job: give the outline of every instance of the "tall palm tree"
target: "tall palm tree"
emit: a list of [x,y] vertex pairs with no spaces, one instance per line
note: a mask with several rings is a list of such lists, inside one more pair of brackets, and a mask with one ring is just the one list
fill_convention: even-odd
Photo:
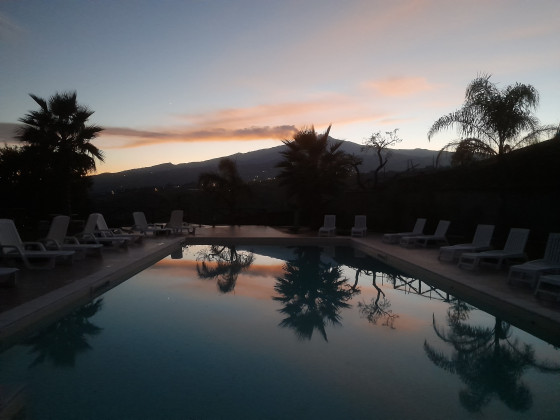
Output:
[[92,337],[100,334],[102,329],[91,322],[91,318],[102,309],[103,297],[96,300],[92,301],[27,339],[24,344],[30,347],[29,352],[37,354],[30,367],[38,365],[50,359],[55,366],[74,366],[78,355],[92,349],[88,341],[88,336]]
[[438,119],[432,126],[428,132],[429,141],[438,132],[455,126],[461,138],[446,145],[442,150],[459,148],[463,152],[467,151],[474,157],[486,157],[494,155],[502,155],[514,149],[526,146],[537,142],[541,133],[550,131],[551,127],[539,127],[539,121],[533,113],[539,103],[539,95],[536,89],[531,85],[518,83],[499,89],[496,84],[490,81],[491,75],[483,74],[473,80],[467,87],[465,95],[465,102],[461,108]]
[[24,124],[19,131],[17,137],[24,145],[23,149],[27,155],[32,157],[36,165],[36,176],[41,182],[52,181],[51,188],[59,188],[65,200],[68,212],[71,212],[72,194],[72,187],[83,187],[83,177],[96,170],[96,159],[104,161],[104,153],[90,142],[97,137],[102,128],[96,125],[88,125],[88,120],[94,112],[77,103],[77,92],[57,93],[46,100],[31,94],[31,98],[39,105],[39,109],[30,112],[18,120]]
[[304,215],[313,217],[321,213],[328,202],[335,197],[342,187],[347,177],[355,167],[355,158],[341,150],[342,142],[338,141],[329,143],[328,137],[331,126],[323,134],[317,134],[313,127],[300,130],[294,135],[293,140],[282,140],[286,148],[281,153],[283,159],[277,165],[281,170],[278,176],[281,185],[286,187],[289,198],[293,200],[298,210],[304,213]]
[[342,276],[342,269],[338,266],[334,266],[321,260],[321,247],[300,247],[295,250],[296,258],[285,263],[283,277],[277,277],[274,289],[277,294],[272,299],[279,302],[284,306],[278,311],[287,316],[281,321],[280,326],[292,328],[299,339],[310,339],[316,329],[324,340],[327,341],[326,325],[336,326],[341,324],[340,310],[352,306],[347,302],[360,291],[351,287],[348,283],[348,279]]
[[233,223],[235,212],[237,208],[237,204],[242,196],[249,194],[249,187],[239,174],[236,162],[228,158],[224,158],[220,160],[218,167],[218,172],[207,172],[200,175],[198,180],[200,188],[205,192],[215,196],[226,204],[228,211]]
[[451,373],[457,374],[466,387],[459,392],[459,397],[463,406],[470,412],[479,412],[496,396],[514,411],[527,411],[532,405],[532,396],[530,388],[523,382],[523,373],[530,367],[544,373],[560,373],[560,366],[547,362],[537,362],[532,346],[511,338],[510,325],[496,317],[494,327],[471,326],[466,321],[471,307],[456,302],[448,309],[447,320],[450,329],[446,331],[438,326],[433,317],[433,327],[436,335],[453,349],[452,354],[448,356],[434,348],[425,341],[424,349],[429,359],[437,366]]

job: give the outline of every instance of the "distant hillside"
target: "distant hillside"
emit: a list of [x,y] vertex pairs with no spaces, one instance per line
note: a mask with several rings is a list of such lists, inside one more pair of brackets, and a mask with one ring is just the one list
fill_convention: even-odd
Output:
[[[116,173],[106,173],[93,176],[93,193],[101,193],[118,190],[143,187],[173,185],[180,185],[196,183],[201,173],[216,171],[221,157],[201,162],[177,164],[167,163],[145,168],[134,169]],[[275,147],[244,153],[238,153],[227,157],[236,161],[241,176],[247,181],[252,180],[274,178],[279,170],[275,167],[281,158],[280,152],[285,146],[281,145]],[[401,172],[412,166],[423,168],[434,164],[438,151],[422,149],[392,149],[390,159],[385,171],[392,171]],[[342,149],[347,153],[362,157],[363,163],[360,168],[362,174],[374,170],[377,166],[376,156],[372,152],[364,153],[361,149],[361,145],[344,140]],[[443,165],[449,163],[449,152],[442,161]]]

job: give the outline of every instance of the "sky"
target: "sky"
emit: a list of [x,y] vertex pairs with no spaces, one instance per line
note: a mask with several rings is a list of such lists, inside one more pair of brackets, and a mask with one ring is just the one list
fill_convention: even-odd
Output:
[[33,94],[46,99],[58,92],[77,91],[78,102],[95,111],[89,121],[105,129],[92,143],[105,153],[105,161],[97,164],[97,173],[113,172],[165,163],[195,162],[275,146],[292,137],[296,130],[311,127],[322,133],[331,124],[331,137],[361,144],[375,132],[398,130],[400,149],[422,148],[436,150],[458,137],[454,130],[439,133],[429,142],[426,135],[433,122],[463,105],[466,85],[480,74],[490,74],[500,88],[519,82],[533,85],[541,95],[536,115],[543,124],[560,124],[560,25],[560,2],[556,0],[227,0],[0,0],[0,144],[12,144],[17,120],[38,107],[28,94]]

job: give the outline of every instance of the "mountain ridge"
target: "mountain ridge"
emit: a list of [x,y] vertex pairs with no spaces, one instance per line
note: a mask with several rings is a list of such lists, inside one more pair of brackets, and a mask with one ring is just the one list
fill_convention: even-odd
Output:
[[[210,159],[205,161],[175,164],[171,163],[163,163],[148,167],[138,168],[112,173],[104,173],[92,176],[93,184],[92,189],[94,193],[104,193],[124,189],[196,183],[201,173],[216,171],[220,160],[226,158],[230,158],[236,162],[240,175],[245,181],[274,178],[278,172],[276,165],[282,158],[280,153],[286,146],[280,145],[269,148]],[[390,157],[385,170],[389,171],[402,172],[413,166],[420,168],[433,166],[439,151],[418,148],[414,149],[389,149]],[[378,164],[376,154],[362,150],[363,146],[349,141],[342,141],[341,151],[355,155],[363,159],[360,169],[363,174],[375,169]],[[443,165],[448,164],[451,153],[446,152],[442,160]]]

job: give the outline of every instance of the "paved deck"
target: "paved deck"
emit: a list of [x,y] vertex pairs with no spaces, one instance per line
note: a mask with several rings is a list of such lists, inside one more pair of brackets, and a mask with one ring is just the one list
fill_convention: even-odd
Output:
[[423,249],[410,249],[383,243],[380,235],[372,234],[365,238],[350,238],[346,236],[319,238],[313,233],[290,234],[270,227],[252,226],[233,227],[197,228],[195,235],[181,235],[146,237],[142,244],[130,246],[127,250],[119,249],[106,249],[101,257],[92,256],[71,265],[60,265],[52,270],[20,270],[16,287],[0,287],[0,348],[8,345],[31,328],[51,321],[78,305],[86,302],[153,264],[173,252],[180,249],[182,243],[193,244],[209,244],[227,241],[244,244],[292,244],[311,245],[315,244],[350,245],[403,271],[413,277],[428,279],[435,286],[455,296],[468,297],[470,302],[484,310],[491,310],[495,315],[556,345],[560,345],[560,305],[536,299],[528,288],[507,285],[505,272],[482,271],[476,272],[461,270],[452,264],[438,262],[437,250]]

